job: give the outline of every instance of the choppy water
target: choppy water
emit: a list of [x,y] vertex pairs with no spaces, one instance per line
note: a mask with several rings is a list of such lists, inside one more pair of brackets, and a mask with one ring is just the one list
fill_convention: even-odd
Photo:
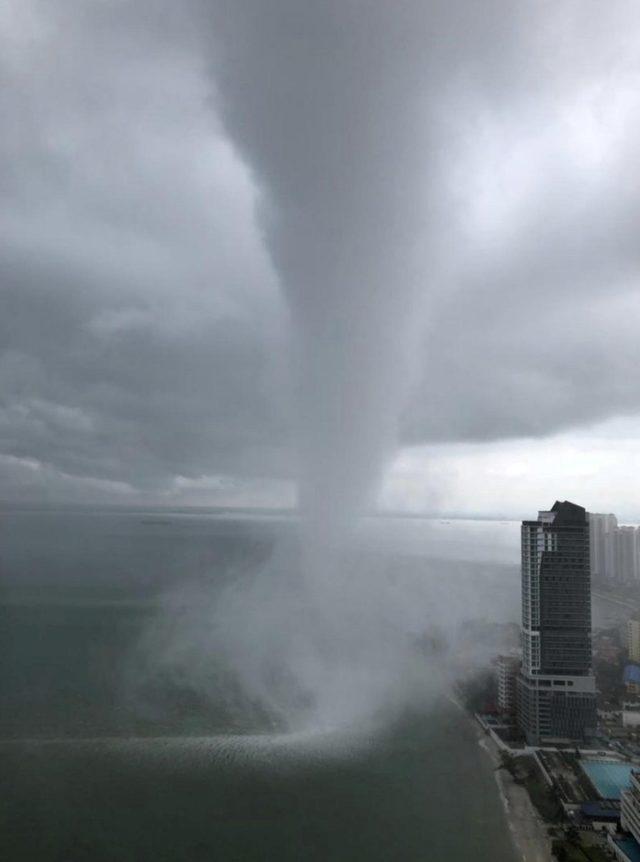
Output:
[[[237,700],[220,702],[165,680],[142,699],[129,698],[126,669],[161,594],[178,581],[205,582],[230,578],[269,555],[273,539],[293,526],[284,520],[139,513],[5,512],[0,514],[0,738],[0,846],[3,858],[14,860],[234,860],[474,860],[510,861],[514,859],[490,764],[465,716],[442,697],[428,707],[410,707],[382,725],[291,734],[269,727],[269,717]],[[408,555],[418,566],[423,558],[456,561],[451,591],[458,602],[470,578],[484,578],[496,620],[518,613],[517,525],[387,520],[363,527],[362,544],[376,551]]]

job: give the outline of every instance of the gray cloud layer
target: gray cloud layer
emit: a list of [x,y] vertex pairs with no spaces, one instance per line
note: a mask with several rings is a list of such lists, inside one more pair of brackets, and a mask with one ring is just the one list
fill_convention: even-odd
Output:
[[68,474],[162,489],[175,475],[196,476],[209,472],[259,472],[270,466],[269,451],[282,444],[283,426],[275,379],[279,373],[282,313],[278,291],[253,220],[254,191],[251,179],[220,131],[209,105],[210,86],[199,65],[192,20],[169,5],[69,3],[14,4],[3,71],[2,246],[0,252],[0,453],[35,460]]
[[[288,314],[263,239],[263,230],[294,315],[331,354],[359,336],[359,311],[374,304],[377,340],[363,344],[357,359],[365,369],[376,368],[382,390],[416,377],[402,425],[405,441],[481,439],[545,433],[577,423],[640,410],[637,268],[640,16],[631,2],[542,4],[517,14],[509,4],[340,2],[102,2],[23,2],[7,4],[0,64],[2,127],[0,142],[0,471],[6,496],[28,486],[34,470],[44,469],[55,489],[79,476],[87,497],[118,482],[161,493],[180,476],[287,473],[292,417],[286,377]],[[386,333],[404,325],[407,308],[424,327],[423,348],[413,369],[385,348]],[[346,233],[354,245],[330,260],[330,275],[346,271],[359,286],[347,295],[339,278],[327,278],[325,249],[337,249]],[[362,388],[368,375],[353,366],[349,387],[359,386],[364,412],[378,402]],[[306,412],[312,418],[322,407],[322,380],[312,390]],[[409,285],[388,282],[401,272]]]

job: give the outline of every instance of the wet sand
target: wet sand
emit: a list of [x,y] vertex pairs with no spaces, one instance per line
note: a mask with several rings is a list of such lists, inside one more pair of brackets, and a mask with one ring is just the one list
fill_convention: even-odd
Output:
[[479,736],[479,744],[488,754],[496,768],[494,774],[497,782],[512,838],[518,855],[522,862],[548,862],[552,859],[550,838],[547,833],[547,825],[535,808],[525,788],[515,783],[511,775],[506,769],[498,768],[501,764],[500,753],[498,746],[489,734],[484,733],[476,724]]

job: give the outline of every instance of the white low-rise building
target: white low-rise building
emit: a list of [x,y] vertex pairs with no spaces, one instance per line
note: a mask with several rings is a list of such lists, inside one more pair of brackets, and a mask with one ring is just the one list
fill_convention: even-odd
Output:
[[640,727],[640,703],[634,702],[624,702],[622,712],[622,721],[623,727]]

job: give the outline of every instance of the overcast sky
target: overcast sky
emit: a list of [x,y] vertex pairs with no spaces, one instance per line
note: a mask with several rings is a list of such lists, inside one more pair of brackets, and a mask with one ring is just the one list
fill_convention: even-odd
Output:
[[[546,2],[534,4],[443,2],[195,0],[8,0],[0,5],[0,500],[290,505],[296,471],[296,327],[366,342],[358,358],[387,389],[399,422],[400,447],[386,474],[380,502],[391,509],[522,515],[569,496],[590,509],[640,519],[640,288],[640,12],[636,2]],[[347,295],[336,278],[323,290],[325,272],[346,272],[359,286]],[[309,395],[309,416],[325,402],[321,384]],[[411,344],[409,359],[390,349],[393,339]],[[376,391],[357,408],[373,411],[382,394]],[[334,251],[346,235],[351,250],[336,261]],[[373,308],[366,328],[359,329],[360,309]],[[305,291],[290,286],[311,271]],[[369,372],[350,381],[358,392]]]

